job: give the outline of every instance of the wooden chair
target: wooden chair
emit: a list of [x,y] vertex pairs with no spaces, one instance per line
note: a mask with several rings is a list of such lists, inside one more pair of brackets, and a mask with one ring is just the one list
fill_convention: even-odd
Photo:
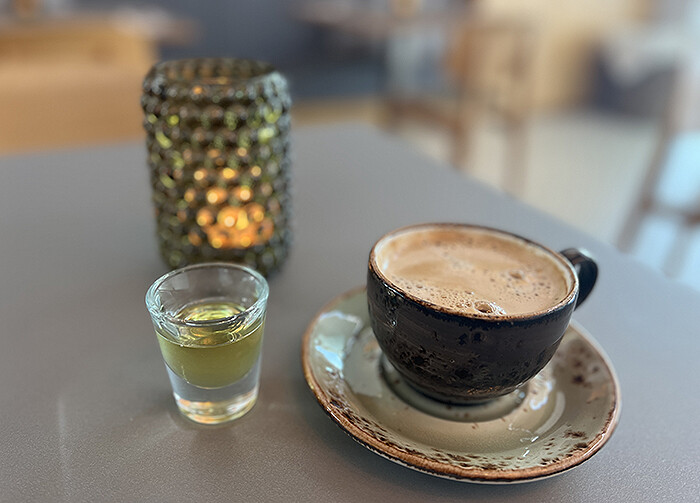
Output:
[[0,96],[0,107],[3,111],[0,121],[0,152],[12,152],[38,148],[50,148],[139,137],[142,135],[142,115],[139,104],[141,82],[148,69],[157,59],[156,43],[146,34],[121,26],[108,18],[85,18],[87,19],[44,20],[40,19],[6,25],[0,33],[0,80],[4,86]]
[[455,90],[455,95],[448,101],[422,96],[413,97],[397,96],[390,99],[388,105],[389,121],[397,122],[414,117],[425,122],[438,125],[446,130],[450,139],[452,164],[460,168],[464,167],[469,157],[473,130],[479,120],[488,115],[495,116],[504,128],[506,147],[505,165],[503,171],[503,187],[513,193],[518,193],[524,185],[526,166],[527,122],[530,115],[533,79],[534,35],[528,23],[516,19],[490,19],[468,18],[453,35],[444,58],[445,73]]
[[691,74],[679,69],[673,91],[668,101],[658,141],[644,177],[644,181],[618,237],[618,247],[624,251],[631,251],[638,240],[643,226],[648,219],[654,217],[675,223],[676,233],[663,263],[663,270],[672,277],[680,273],[691,243],[692,232],[700,227],[700,94],[697,87],[700,74],[700,68],[696,68],[695,83]]

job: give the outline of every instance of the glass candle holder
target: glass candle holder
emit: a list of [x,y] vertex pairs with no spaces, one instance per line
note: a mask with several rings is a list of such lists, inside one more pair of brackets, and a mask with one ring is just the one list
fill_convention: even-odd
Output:
[[286,258],[291,240],[289,179],[290,175],[289,140],[291,100],[285,78],[267,63],[249,60],[205,58],[161,62],[153,66],[144,79],[142,104],[160,252],[171,269],[205,261],[228,261],[242,263],[267,275],[278,269]]

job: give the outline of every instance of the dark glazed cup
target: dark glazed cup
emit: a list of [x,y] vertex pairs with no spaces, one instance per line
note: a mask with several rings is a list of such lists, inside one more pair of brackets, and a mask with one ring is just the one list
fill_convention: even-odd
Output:
[[[461,224],[425,224],[398,229],[384,236],[372,248],[369,258],[367,284],[368,305],[372,328],[386,358],[412,387],[433,399],[458,404],[475,403],[488,400],[510,393],[536,375],[549,361],[555,353],[575,308],[588,296],[596,281],[597,267],[594,261],[579,250],[569,249],[559,253],[519,236],[495,229]],[[378,251],[398,234],[435,229],[472,229],[491,233],[521,242],[542,252],[558,264],[566,277],[567,293],[554,305],[533,313],[508,315],[458,313],[418,298],[392,283],[381,270],[377,262]]]

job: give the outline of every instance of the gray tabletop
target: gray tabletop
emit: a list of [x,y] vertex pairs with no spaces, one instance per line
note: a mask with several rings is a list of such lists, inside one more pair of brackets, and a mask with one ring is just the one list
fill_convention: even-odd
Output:
[[[166,269],[157,254],[144,146],[133,144],[4,158],[0,160],[0,501],[375,501],[698,501],[700,490],[698,361],[700,356],[700,295],[659,275],[616,250],[522,204],[428,160],[396,140],[358,124],[299,130],[294,136],[295,241],[292,253],[282,272],[272,279],[260,398],[252,412],[229,426],[207,429],[179,417],[143,300],[146,287]],[[616,433],[600,453],[570,472],[544,481],[508,486],[485,486],[439,479],[392,463],[354,442],[324,414],[305,383],[300,364],[301,335],[317,310],[332,298],[364,282],[366,256],[375,239],[397,226],[426,221],[459,221],[502,227],[556,248],[583,246],[595,255],[602,270],[596,290],[574,317],[602,344],[616,368],[622,387],[622,417]]]

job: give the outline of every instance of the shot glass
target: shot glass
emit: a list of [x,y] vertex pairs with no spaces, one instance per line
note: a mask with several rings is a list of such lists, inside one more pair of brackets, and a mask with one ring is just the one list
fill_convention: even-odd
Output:
[[244,266],[226,263],[206,263],[189,266],[169,272],[155,281],[146,293],[146,305],[152,320],[178,408],[184,416],[198,423],[217,424],[233,420],[242,416],[252,408],[258,396],[262,346],[268,291],[267,282],[261,274]]

